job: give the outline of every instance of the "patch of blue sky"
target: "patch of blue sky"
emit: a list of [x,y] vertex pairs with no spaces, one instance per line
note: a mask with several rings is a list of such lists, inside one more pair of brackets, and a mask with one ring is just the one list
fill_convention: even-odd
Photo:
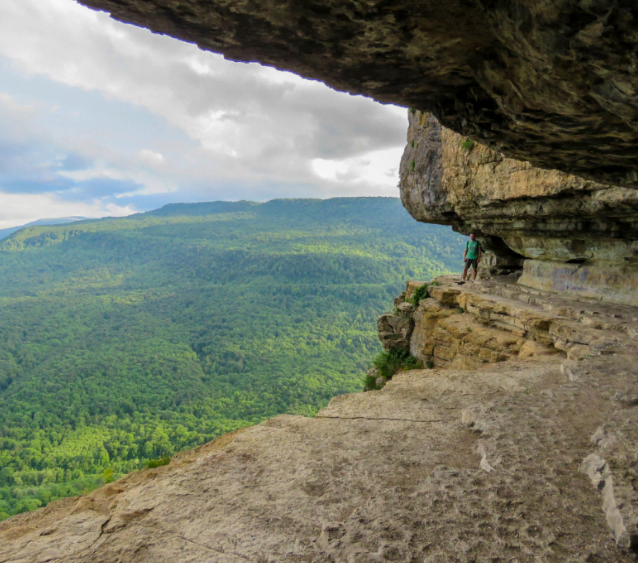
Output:
[[165,118],[153,114],[147,109],[108,96],[102,92],[69,86],[38,75],[28,75],[16,68],[13,63],[0,55],[0,91],[10,95],[21,104],[36,107],[39,111],[38,120],[39,126],[55,133],[57,138],[65,138],[70,141],[89,137],[105,147],[119,153],[133,154],[145,149],[160,152],[175,145],[187,145],[180,148],[197,147],[199,143],[186,135],[181,129],[168,123]]

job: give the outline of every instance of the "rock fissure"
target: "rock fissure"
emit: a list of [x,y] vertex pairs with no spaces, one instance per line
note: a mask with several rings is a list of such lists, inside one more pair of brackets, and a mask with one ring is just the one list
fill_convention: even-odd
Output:
[[414,423],[436,423],[451,422],[451,420],[440,419],[426,420],[395,418],[366,417],[362,416],[352,417],[338,416],[334,416],[318,415],[314,418],[320,419],[355,420],[387,421],[409,422]]
[[218,554],[226,556],[230,555],[239,559],[245,560],[249,560],[248,558],[240,554],[235,553],[231,552],[227,552],[223,550],[217,549],[205,544],[197,542],[182,535],[176,532],[168,530],[164,530],[161,534],[171,535],[180,539],[185,542],[195,545]]

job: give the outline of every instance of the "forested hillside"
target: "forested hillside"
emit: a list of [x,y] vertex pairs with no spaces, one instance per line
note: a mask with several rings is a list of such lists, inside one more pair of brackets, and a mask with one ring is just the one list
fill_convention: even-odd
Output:
[[0,519],[102,484],[104,480],[140,468],[147,462],[205,442],[221,434],[284,412],[312,415],[334,395],[361,390],[364,372],[378,349],[375,320],[397,294],[406,279],[428,279],[442,272],[458,270],[462,255],[462,239],[446,227],[420,224],[411,219],[395,198],[360,198],[324,200],[277,200],[262,204],[248,202],[169,205],[156,211],[127,218],[77,222],[66,226],[25,228],[0,244]]

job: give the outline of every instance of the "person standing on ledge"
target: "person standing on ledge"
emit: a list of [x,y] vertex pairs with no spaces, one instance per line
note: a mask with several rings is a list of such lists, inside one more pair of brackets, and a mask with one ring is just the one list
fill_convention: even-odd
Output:
[[482,247],[480,242],[476,240],[475,234],[471,232],[469,241],[467,241],[464,256],[465,265],[460,284],[465,283],[469,268],[473,268],[472,277],[472,281],[476,280],[478,264],[482,257]]

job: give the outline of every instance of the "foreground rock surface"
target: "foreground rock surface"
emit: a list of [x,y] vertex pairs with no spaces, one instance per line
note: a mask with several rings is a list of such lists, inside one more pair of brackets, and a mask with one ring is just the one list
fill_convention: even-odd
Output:
[[[416,370],[398,374],[380,391],[336,397],[316,418],[281,416],[174,457],[169,466],[132,474],[86,496],[55,503],[44,509],[15,517],[0,524],[0,563],[147,563],[161,561],[228,563],[257,562],[368,563],[386,561],[430,563],[550,563],[623,563],[636,560],[629,552],[638,537],[638,500],[634,487],[638,406],[638,381],[635,364],[637,341],[630,321],[600,308],[601,322],[616,322],[625,329],[591,328],[598,337],[580,344],[579,359],[567,359],[564,354],[490,364],[479,370]],[[546,316],[567,322],[567,311],[545,311]],[[490,290],[496,302],[499,287]],[[564,338],[574,333],[564,328]]]
[[495,0],[406,1],[375,2],[332,0],[305,4],[294,0],[271,0],[263,2],[212,0],[80,0],[83,4],[110,12],[115,18],[198,44],[201,48],[222,53],[233,60],[256,61],[320,80],[336,88],[373,97],[378,100],[433,111],[444,125],[516,159],[528,160],[538,166],[566,171],[607,183],[638,187],[638,72],[638,7],[625,0]]

